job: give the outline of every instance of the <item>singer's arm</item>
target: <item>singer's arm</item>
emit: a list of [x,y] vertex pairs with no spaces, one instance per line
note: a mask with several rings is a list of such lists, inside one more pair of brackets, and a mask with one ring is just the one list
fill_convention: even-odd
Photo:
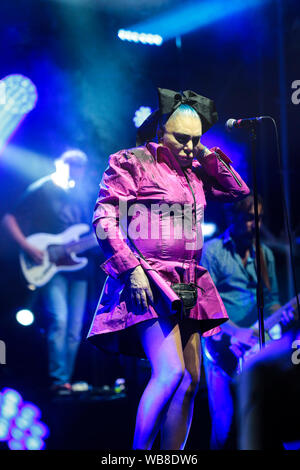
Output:
[[217,147],[210,149],[204,146],[197,157],[197,159],[202,166],[197,169],[198,177],[202,179],[205,194],[208,199],[217,199],[225,202],[229,202],[233,200],[242,198],[248,195],[250,191],[248,187],[241,177],[234,169],[231,165],[231,160],[222,150]]

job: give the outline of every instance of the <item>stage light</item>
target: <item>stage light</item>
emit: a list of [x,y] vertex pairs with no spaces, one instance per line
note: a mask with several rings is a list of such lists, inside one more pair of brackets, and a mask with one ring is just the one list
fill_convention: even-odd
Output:
[[135,112],[134,118],[133,116],[133,121],[135,125],[136,128],[140,127],[140,126],[151,113],[152,111],[150,107],[142,106]]
[[6,441],[9,437],[10,433],[9,432],[9,421],[5,418],[0,417],[0,441]]
[[58,158],[55,162],[56,171],[51,175],[52,181],[58,186],[66,190],[69,186],[69,165],[59,159]]
[[25,438],[25,448],[28,450],[41,450],[44,446],[44,442],[38,437],[29,436],[26,440]]
[[[184,4],[173,8],[168,11],[137,24],[133,25],[127,30],[120,30],[121,35],[120,39],[127,40],[133,40],[138,43],[137,37],[142,34],[146,36],[151,34],[160,38],[160,44],[164,41],[179,37],[199,28],[207,26],[221,20],[255,7],[260,7],[271,0],[245,0],[242,2],[239,0],[232,0],[229,2],[224,2],[224,0],[202,0],[204,1],[181,2]],[[128,39],[128,34],[131,39]]]
[[1,402],[2,402],[1,406],[3,406],[6,404],[12,404],[17,406],[18,408],[22,403],[23,401],[21,396],[18,392],[13,389],[7,388],[6,388],[2,390],[2,398]]
[[120,29],[118,32],[118,36],[120,40],[126,41],[145,44],[148,45],[154,45],[159,46],[163,43],[163,39],[161,35],[149,33],[137,32],[136,31]]
[[0,441],[6,441],[10,450],[40,450],[46,447],[44,439],[49,435],[49,429],[46,424],[39,421],[41,415],[41,411],[37,406],[32,403],[26,402],[24,404],[22,397],[16,390],[10,389],[4,389],[0,394]]
[[1,407],[0,414],[1,418],[5,419],[8,422],[18,414],[19,407],[20,407],[22,403],[22,399],[21,395],[17,392],[15,390],[7,388],[3,390]]
[[290,442],[284,442],[283,445],[284,449],[287,450],[300,450],[300,441],[292,441]]
[[47,437],[49,433],[49,429],[48,428],[44,423],[40,422],[34,422],[34,424],[30,427],[30,431],[32,435],[41,438],[45,438]]
[[21,309],[23,310],[18,311],[16,315],[17,322],[24,326],[28,326],[32,324],[34,320],[34,316],[32,312],[30,310],[26,309]]
[[[54,167],[53,157],[31,151],[23,147],[13,145],[11,141],[3,150],[1,157],[6,167],[17,173],[20,173],[29,182],[37,180],[43,175],[51,173]],[[1,112],[1,105],[0,107],[0,114]]]
[[213,235],[216,232],[217,228],[216,224],[212,223],[203,223],[202,226],[202,232],[204,237],[209,237]]
[[24,431],[23,431],[17,427],[13,427],[10,432],[10,434],[14,440],[19,441],[23,439],[25,435]]
[[10,450],[24,450],[26,449],[24,444],[20,441],[14,439],[10,439],[8,442],[8,446]]
[[15,114],[20,115],[26,114],[32,110],[35,106],[37,98],[36,88],[30,79],[22,75],[14,74],[15,75],[10,75],[1,80],[2,86],[2,98],[4,109],[11,114]]
[[32,423],[36,420],[40,418],[41,414],[39,408],[34,405],[30,403],[28,403],[22,407],[20,411],[19,416],[20,417],[27,423],[27,427],[30,427]]
[[36,106],[37,98],[37,91],[35,86],[29,78],[19,74],[12,74],[0,80],[0,151],[1,151],[28,113]]

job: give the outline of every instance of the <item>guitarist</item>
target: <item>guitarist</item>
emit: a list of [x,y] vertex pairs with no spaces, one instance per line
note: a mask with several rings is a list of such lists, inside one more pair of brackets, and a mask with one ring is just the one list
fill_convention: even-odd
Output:
[[[45,253],[27,242],[26,237],[34,233],[42,233],[58,234],[74,224],[90,222],[90,213],[86,188],[83,184],[87,163],[87,155],[79,150],[68,150],[61,155],[59,159],[55,161],[56,167],[56,172],[40,179],[29,186],[11,212],[6,214],[3,219],[3,223],[11,237],[24,252],[37,264],[42,262]],[[76,272],[59,272],[44,286],[40,288],[39,292],[46,316],[50,388],[52,392],[59,395],[70,394],[72,389],[70,382],[73,372],[76,357],[81,338],[81,333],[87,295],[88,279],[88,267]]]
[[[204,245],[201,264],[207,268],[220,294],[225,306],[230,320],[221,329],[235,337],[235,348],[242,350],[242,346],[238,341],[238,334],[241,341],[253,338],[253,342],[256,342],[249,327],[257,321],[257,312],[256,295],[257,279],[255,263],[255,238],[254,199],[252,193],[244,199],[228,207],[231,224],[220,237],[210,240]],[[232,384],[232,377],[217,363],[210,360],[204,354],[204,365],[207,383],[209,405],[212,422],[211,449],[234,448],[234,400]],[[274,256],[271,250],[265,245],[261,243],[261,266],[264,295],[264,315],[268,316],[280,308]],[[259,223],[260,225],[263,213],[263,201],[259,198],[258,207]]]

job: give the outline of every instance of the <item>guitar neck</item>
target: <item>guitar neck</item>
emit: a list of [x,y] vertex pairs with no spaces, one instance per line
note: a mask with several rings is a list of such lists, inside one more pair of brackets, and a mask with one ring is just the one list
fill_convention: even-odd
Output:
[[[294,310],[297,304],[297,298],[295,297],[292,299],[268,318],[264,322],[264,326],[266,330],[270,329],[281,321],[283,314],[284,310]],[[240,338],[240,342],[249,346],[252,346],[251,338],[247,339],[244,337],[240,337],[239,332],[244,328],[238,328],[240,327],[230,325],[230,323],[224,323],[222,326],[222,330],[228,335],[232,337]],[[298,298],[300,295],[298,293]],[[257,329],[255,327],[254,331]]]
[[[275,313],[265,320],[265,326],[267,330],[268,330],[274,326],[275,324],[279,323],[285,310],[293,310],[295,307],[297,303],[297,298],[295,297],[278,310]],[[298,299],[299,297],[300,293],[299,295],[298,293]]]
[[79,253],[84,251],[95,246],[97,246],[98,243],[96,238],[94,234],[85,237],[75,242],[72,242],[66,245],[65,246],[66,251],[69,253]]

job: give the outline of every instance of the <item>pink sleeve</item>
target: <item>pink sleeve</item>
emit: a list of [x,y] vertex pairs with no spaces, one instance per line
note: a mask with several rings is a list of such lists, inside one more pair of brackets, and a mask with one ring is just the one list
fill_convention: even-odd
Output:
[[226,202],[242,198],[249,194],[250,190],[239,174],[235,171],[231,165],[232,162],[227,155],[222,152],[220,148],[215,147],[211,149],[211,153],[198,159],[202,166],[201,169],[201,178],[203,182],[206,197],[216,199],[220,199]]
[[[127,244],[120,227],[120,215],[122,221],[122,208],[124,208],[127,215],[127,204],[136,200],[138,184],[140,178],[138,161],[133,155],[125,151],[121,151],[110,156],[109,160],[109,164],[101,180],[99,194],[96,203],[93,219],[93,223],[100,246],[107,259],[100,267],[109,275],[116,278],[125,272],[136,267],[140,263]],[[126,230],[126,221],[123,226]]]

